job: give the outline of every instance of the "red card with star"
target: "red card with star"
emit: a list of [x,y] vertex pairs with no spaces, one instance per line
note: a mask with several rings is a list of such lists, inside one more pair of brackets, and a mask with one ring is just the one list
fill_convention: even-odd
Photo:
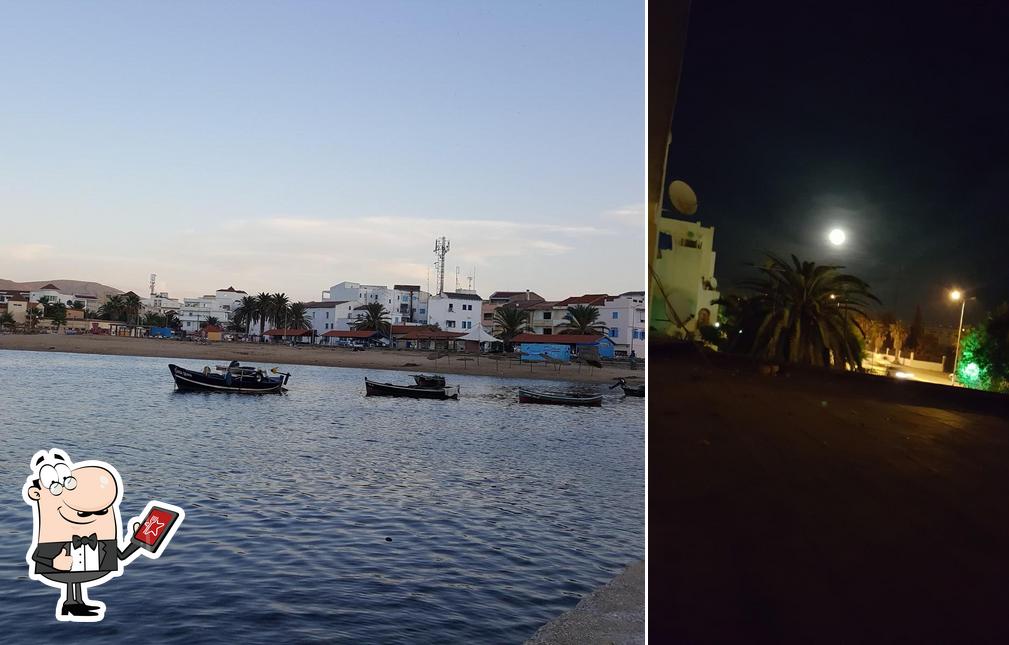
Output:
[[153,552],[158,550],[178,518],[178,513],[158,506],[153,506],[148,514],[140,523],[132,537],[132,541],[139,546]]

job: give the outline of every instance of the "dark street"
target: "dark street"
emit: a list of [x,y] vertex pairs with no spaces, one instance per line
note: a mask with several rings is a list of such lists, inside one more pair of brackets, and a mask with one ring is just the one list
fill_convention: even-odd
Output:
[[875,378],[822,378],[803,373],[761,375],[751,365],[714,366],[707,358],[656,358],[650,366],[649,399],[650,634],[659,642],[1004,642],[1009,636],[1009,494],[1009,425],[1004,416],[929,407],[934,385],[913,384],[914,389]]

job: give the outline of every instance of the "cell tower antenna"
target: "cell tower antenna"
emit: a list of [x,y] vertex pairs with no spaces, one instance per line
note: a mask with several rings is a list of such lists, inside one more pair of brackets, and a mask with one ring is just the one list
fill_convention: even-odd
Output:
[[150,276],[150,280],[149,284],[150,288],[150,295],[153,296],[155,295],[156,281],[156,274],[153,272]]
[[434,252],[437,258],[436,265],[438,288],[438,295],[444,293],[445,257],[450,249],[450,241],[444,236],[435,240]]
[[455,277],[455,291],[458,292],[459,290],[459,280],[460,270],[458,265],[456,266]]

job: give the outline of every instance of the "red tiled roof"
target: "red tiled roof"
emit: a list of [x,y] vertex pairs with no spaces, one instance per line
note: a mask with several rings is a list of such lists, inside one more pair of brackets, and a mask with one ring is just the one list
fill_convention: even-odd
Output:
[[438,330],[424,329],[417,329],[405,333],[399,337],[399,340],[453,340],[466,335],[466,333],[452,332]]
[[604,304],[606,299],[610,296],[606,294],[586,294],[581,296],[570,297],[557,303],[556,306],[560,307],[564,307],[582,304],[583,305],[593,305]]
[[206,332],[222,332],[224,331],[222,327],[215,325],[207,325],[201,329]]
[[605,337],[601,335],[559,334],[553,334],[549,335],[541,334],[524,333],[516,336],[510,341],[514,343],[545,344],[567,344],[571,345],[586,344],[594,344]]
[[374,330],[330,330],[321,335],[326,337],[345,338],[370,338],[381,334]]
[[39,291],[48,290],[52,290],[59,291],[59,288],[51,283],[49,283],[39,289]]
[[415,324],[411,325],[403,324],[397,325],[395,324],[391,326],[393,335],[403,334],[415,330],[426,330],[434,329],[431,325],[421,325]]
[[265,332],[264,335],[269,336],[303,336],[311,334],[310,330],[298,328],[274,328],[276,329],[271,329]]

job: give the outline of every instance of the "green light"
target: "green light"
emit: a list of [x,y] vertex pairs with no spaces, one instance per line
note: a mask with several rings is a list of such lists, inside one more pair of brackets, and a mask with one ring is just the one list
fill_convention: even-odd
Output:
[[980,369],[977,363],[972,362],[963,367],[963,375],[968,379],[972,381],[977,380],[980,375]]

